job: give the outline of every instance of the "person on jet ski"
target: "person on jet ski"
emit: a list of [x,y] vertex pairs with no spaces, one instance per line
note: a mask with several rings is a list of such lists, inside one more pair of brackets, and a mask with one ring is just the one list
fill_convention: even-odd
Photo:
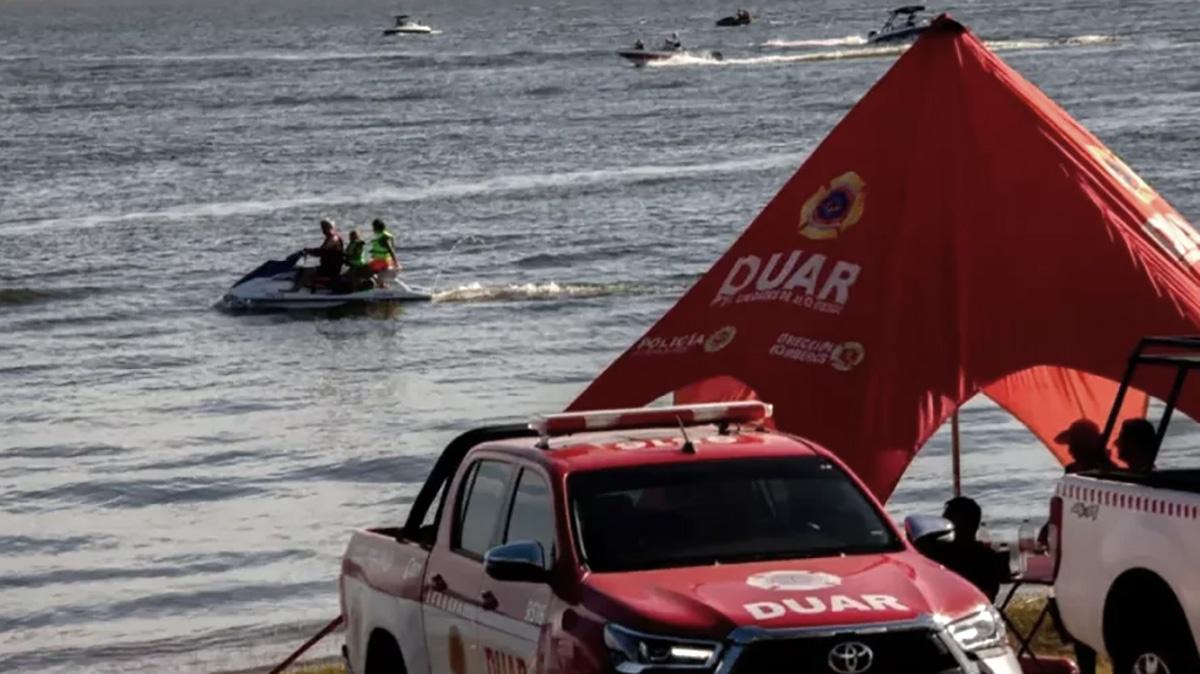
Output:
[[[382,220],[377,218],[371,223],[375,236],[371,243],[370,252],[371,260],[368,264],[368,269],[373,273],[377,274],[388,269],[399,269],[400,265],[394,248],[394,236],[387,230],[386,225]],[[380,282],[378,287],[387,287],[384,283]]]
[[320,225],[324,238],[321,246],[314,248],[307,248],[302,251],[306,255],[313,255],[319,257],[319,263],[317,267],[304,269],[297,279],[292,290],[297,290],[301,287],[315,288],[319,285],[328,285],[340,275],[343,262],[343,251],[344,245],[333,221],[329,219],[322,219]]
[[344,261],[350,272],[355,272],[359,270],[365,269],[368,265],[366,254],[365,241],[361,239],[356,229],[349,231],[349,242],[346,247],[344,254]]
[[369,269],[366,251],[366,242],[360,237],[357,228],[349,232],[349,242],[346,247],[344,255],[344,263],[347,268],[343,276],[351,286],[364,282],[368,282],[374,273]]

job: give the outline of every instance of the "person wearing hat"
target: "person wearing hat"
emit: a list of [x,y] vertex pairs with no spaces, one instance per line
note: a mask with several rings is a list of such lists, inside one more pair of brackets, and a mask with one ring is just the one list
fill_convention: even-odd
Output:
[[1077,420],[1054,438],[1055,443],[1067,446],[1072,462],[1064,468],[1068,474],[1092,470],[1106,470],[1114,468],[1102,444],[1102,433],[1097,424],[1085,418]]
[[[1064,468],[1067,474],[1094,470],[1107,471],[1115,468],[1102,442],[1102,433],[1097,424],[1085,418],[1077,420],[1054,438],[1055,443],[1066,445],[1073,461]],[[1048,599],[1049,605],[1049,614],[1064,643],[1070,644],[1074,649],[1080,674],[1094,674],[1096,670],[1096,652],[1085,644],[1075,640],[1062,621],[1056,599],[1052,594]],[[1049,532],[1048,525],[1039,532],[1038,539],[1043,545],[1048,544]]]

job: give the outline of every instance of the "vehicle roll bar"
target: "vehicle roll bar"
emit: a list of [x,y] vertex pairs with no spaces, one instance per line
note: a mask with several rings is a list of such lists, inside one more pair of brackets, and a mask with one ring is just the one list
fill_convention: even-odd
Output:
[[1150,336],[1141,338],[1130,357],[1108,418],[1103,429],[1101,441],[1103,446],[1107,447],[1115,427],[1118,416],[1135,372],[1139,366],[1173,367],[1177,372],[1165,404],[1165,408],[1156,432],[1156,445],[1161,444],[1189,372],[1200,367],[1200,335],[1184,335],[1180,336]]

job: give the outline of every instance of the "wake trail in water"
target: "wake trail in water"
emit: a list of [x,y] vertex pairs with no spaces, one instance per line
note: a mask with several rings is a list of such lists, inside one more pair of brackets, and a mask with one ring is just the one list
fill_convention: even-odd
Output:
[[[837,50],[810,51],[794,54],[774,54],[758,56],[716,58],[711,55],[695,53],[683,53],[661,61],[652,61],[646,65],[655,68],[713,66],[736,66],[835,61],[887,57],[901,54],[912,46],[907,45],[869,46]],[[986,46],[996,52],[1095,46],[1118,42],[1121,38],[1111,35],[1083,35],[1060,38],[1037,38],[985,41]],[[784,46],[783,41],[772,40],[767,43],[772,46]],[[838,44],[848,44],[840,41],[847,38],[830,38]],[[812,46],[789,43],[787,46]],[[815,39],[801,42],[816,42]]]
[[479,283],[472,283],[433,293],[433,302],[471,302],[576,299],[650,294],[658,289],[648,285],[628,282],[559,284],[554,282],[541,283],[509,284],[486,285]]
[[844,37],[830,38],[819,38],[790,40],[784,39],[768,39],[763,45],[769,47],[787,48],[820,47],[853,46],[866,44],[867,40],[862,35],[849,35]]
[[781,54],[760,56],[716,58],[710,55],[690,54],[681,54],[668,59],[648,63],[648,67],[659,68],[708,66],[765,65],[775,64],[813,62],[868,58],[896,55],[902,53],[907,47],[873,47],[868,48],[831,51],[811,52],[799,54]]

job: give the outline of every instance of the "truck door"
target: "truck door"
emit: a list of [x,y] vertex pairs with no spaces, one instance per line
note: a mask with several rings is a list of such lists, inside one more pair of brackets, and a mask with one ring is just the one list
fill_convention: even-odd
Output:
[[503,514],[516,469],[514,465],[494,459],[481,459],[468,466],[451,511],[449,528],[450,536],[436,545],[430,557],[422,598],[426,640],[433,674],[483,674],[485,670],[477,639],[477,618],[482,602],[483,554],[502,537]]
[[[553,595],[549,583],[517,582],[503,582],[492,579],[485,574],[482,579],[482,594],[484,601],[478,614],[478,637],[484,660],[485,674],[532,674],[542,669],[538,656],[540,638],[547,623]],[[506,519],[501,542],[536,541],[541,545],[545,555],[547,569],[551,569],[558,548],[555,533],[555,517],[552,496],[547,480],[541,473],[531,468],[522,468],[511,501],[505,509]]]

